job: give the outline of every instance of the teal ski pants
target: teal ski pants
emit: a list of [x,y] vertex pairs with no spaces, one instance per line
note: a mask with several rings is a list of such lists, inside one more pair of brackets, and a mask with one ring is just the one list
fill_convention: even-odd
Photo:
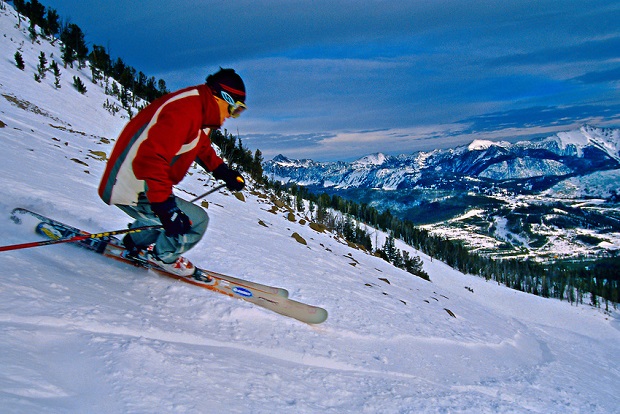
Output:
[[[207,229],[209,221],[208,215],[202,207],[175,196],[176,205],[190,218],[192,224],[189,232],[182,235],[171,237],[166,235],[164,230],[143,231],[131,234],[131,238],[138,247],[146,247],[154,243],[154,251],[158,258],[163,261],[168,263],[172,263],[185,252],[189,250],[199,242]],[[127,205],[116,205],[135,220],[130,226],[130,228],[143,226],[156,225],[161,225],[161,222],[152,210],[149,202],[144,193],[141,193],[137,205],[133,206]]]

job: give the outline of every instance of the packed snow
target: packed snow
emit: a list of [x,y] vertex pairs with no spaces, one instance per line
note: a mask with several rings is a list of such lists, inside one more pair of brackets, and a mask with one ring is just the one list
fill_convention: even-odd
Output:
[[[298,213],[292,222],[287,211],[277,209],[258,191],[247,190],[244,201],[224,191],[209,196],[204,205],[211,218],[209,232],[188,257],[196,263],[213,270],[288,289],[292,298],[327,308],[330,318],[319,326],[310,326],[232,298],[226,297],[105,258],[68,244],[0,252],[0,406],[3,413],[392,413],[449,412],[613,413],[620,407],[620,321],[616,309],[605,310],[523,294],[453,269],[420,253],[432,282],[423,281],[347,244],[332,234],[313,231]],[[104,95],[101,87],[90,83],[88,69],[62,69],[62,88],[55,89],[50,75],[39,84],[32,78],[40,51],[59,59],[58,44],[30,43],[24,22],[18,30],[11,5],[0,11],[2,61],[0,65],[0,171],[0,245],[38,240],[31,221],[18,226],[8,219],[13,207],[26,207],[92,232],[124,228],[129,220],[119,209],[104,204],[95,193],[106,157],[126,120],[103,109]],[[216,184],[196,167],[176,191],[188,199]],[[70,83],[74,75],[87,80],[87,93],[81,96]],[[27,64],[24,72],[16,68],[12,56],[19,47]],[[290,236],[295,232],[308,242],[304,246]]]

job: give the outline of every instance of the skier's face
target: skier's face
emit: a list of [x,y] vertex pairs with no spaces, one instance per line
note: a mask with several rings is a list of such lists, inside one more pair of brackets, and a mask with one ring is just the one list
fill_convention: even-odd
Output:
[[220,123],[223,124],[225,120],[231,116],[228,109],[229,105],[226,101],[216,96],[215,95],[215,99],[218,105],[220,116]]
[[231,117],[236,118],[247,108],[245,104],[239,101],[235,102],[233,98],[228,94],[223,91],[221,93],[224,98],[214,95],[217,102],[220,113],[220,120],[222,124],[226,119]]

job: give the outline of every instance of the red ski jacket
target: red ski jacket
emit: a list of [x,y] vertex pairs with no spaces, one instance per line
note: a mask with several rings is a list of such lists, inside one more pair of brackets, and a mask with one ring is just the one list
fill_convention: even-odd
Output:
[[149,202],[162,202],[172,194],[172,187],[181,181],[194,161],[196,161],[211,172],[224,162],[213,150],[209,136],[210,131],[221,127],[219,109],[210,88],[204,84],[183,89],[166,95],[154,101],[136,115],[125,127],[118,138],[109,159],[99,187],[99,195],[108,204],[136,205],[140,192],[145,192]]

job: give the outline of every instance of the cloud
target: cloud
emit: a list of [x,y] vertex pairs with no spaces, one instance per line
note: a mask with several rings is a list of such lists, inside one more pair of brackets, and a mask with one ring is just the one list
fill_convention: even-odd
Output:
[[549,63],[566,63],[585,62],[614,60],[618,58],[618,50],[620,50],[620,35],[612,37],[593,40],[587,39],[578,43],[570,42],[544,45],[545,47],[527,52],[504,55],[495,59],[490,59],[487,66],[512,65],[545,65]]
[[530,107],[480,115],[463,120],[462,124],[468,126],[462,132],[467,133],[487,132],[497,130],[503,130],[507,128],[528,130],[534,128],[551,127],[557,129],[557,127],[570,128],[596,119],[599,125],[606,124],[620,124],[620,104],[611,105],[593,104],[583,104],[585,105],[561,106],[548,106]]
[[453,138],[463,126],[457,125],[435,125],[425,127],[402,129],[383,129],[359,131],[347,131],[334,134],[278,135],[260,136],[246,136],[244,142],[260,142],[262,152],[267,160],[281,153],[291,158],[310,158],[321,161],[330,160],[338,160],[349,161],[371,153],[381,152],[395,155],[423,150],[430,151],[440,147],[444,148],[454,146]]
[[574,80],[580,82],[588,84],[603,83],[612,82],[616,82],[620,81],[620,66],[608,70],[596,71],[586,73],[580,76],[574,78]]

